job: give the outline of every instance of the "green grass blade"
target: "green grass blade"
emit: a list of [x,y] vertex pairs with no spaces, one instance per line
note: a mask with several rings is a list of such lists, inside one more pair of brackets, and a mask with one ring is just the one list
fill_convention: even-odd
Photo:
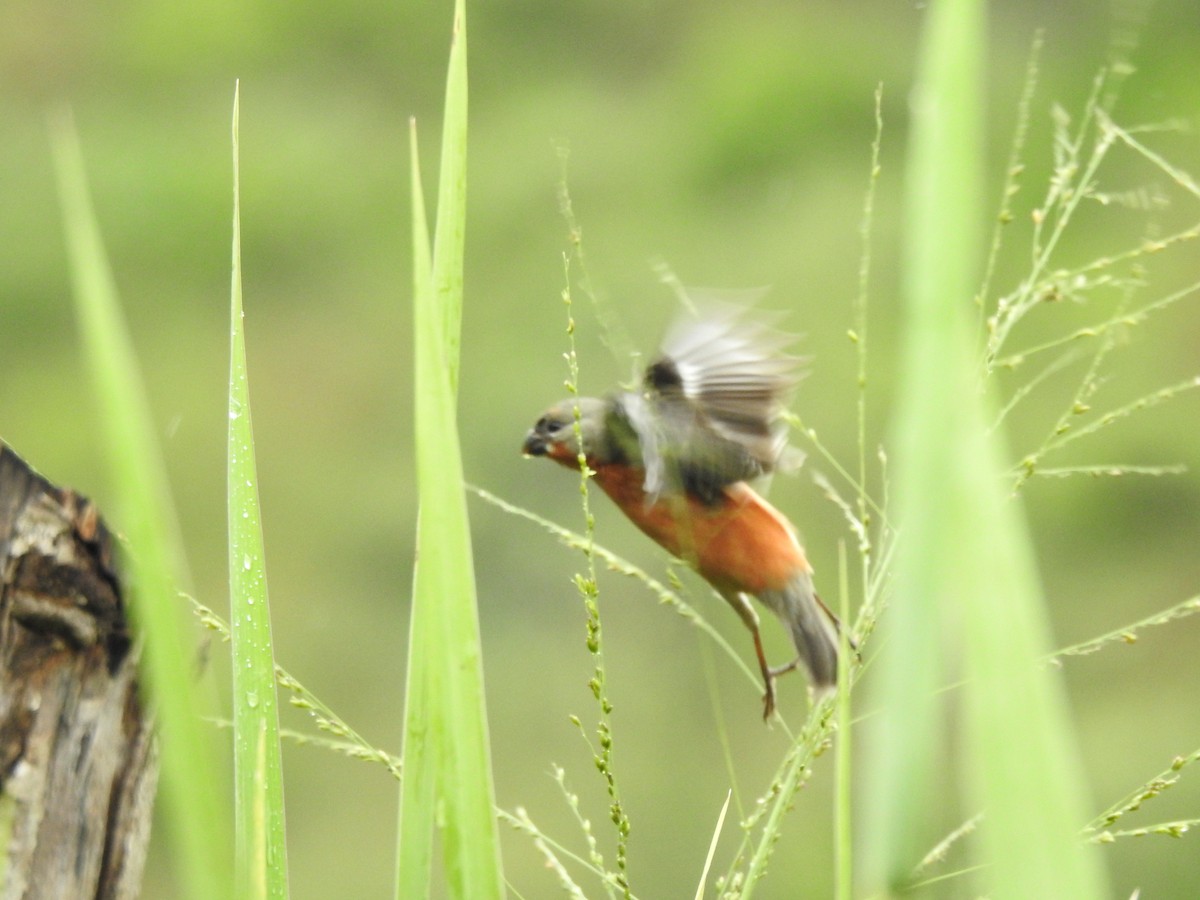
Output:
[[412,196],[412,221],[414,280],[414,296],[432,291],[432,263],[428,222],[420,169],[418,135],[416,121],[414,117],[410,122],[410,185]]
[[[400,898],[428,893],[433,853],[433,829],[436,813],[438,769],[435,752],[444,742],[444,728],[438,699],[443,691],[435,684],[438,674],[432,654],[423,651],[424,643],[436,629],[435,612],[418,591],[418,572],[414,572],[413,598],[407,666],[403,747],[405,773],[401,786],[399,810],[396,895]],[[429,236],[420,171],[416,125],[410,121],[410,180],[411,184],[414,285],[414,308],[430,308],[434,303]],[[420,513],[417,530],[421,534]]]
[[446,881],[451,897],[484,899],[504,896],[494,809],[472,556],[455,411],[462,299],[462,271],[465,218],[467,77],[465,3],[457,0],[447,86],[437,224],[431,278],[421,283],[427,244],[417,166],[414,159],[414,271],[419,278],[414,293],[415,381],[415,433],[420,511],[418,521],[418,563],[415,569],[404,736],[405,770],[401,788],[397,896],[404,898],[430,894],[431,830],[438,826]]
[[231,302],[231,350],[227,458],[230,602],[234,748],[236,881],[240,897],[285,898],[288,894],[283,787],[275,671],[249,393],[243,320],[241,269],[239,149],[238,135],[239,93],[235,87],[233,122],[233,170],[234,194]]
[[708,877],[727,813],[729,808],[733,793],[731,788],[727,793],[726,799],[719,814],[718,818],[706,857],[695,896],[695,900],[703,900]]
[[[901,525],[896,597],[882,626],[892,631],[881,652],[879,666],[883,708],[868,744],[872,749],[867,864],[867,888],[901,888],[932,838],[930,823],[922,815],[937,782],[945,723],[936,690],[944,678],[942,657],[946,607],[957,586],[959,554],[954,532],[970,519],[955,490],[945,479],[955,473],[963,438],[962,419],[975,400],[956,305],[972,296],[976,276],[979,130],[976,90],[980,73],[968,58],[981,50],[977,26],[982,7],[974,0],[938,0],[927,9],[921,66],[910,103],[912,122],[907,171],[907,218],[905,254],[907,329],[897,435],[896,495]],[[963,42],[955,55],[942,34],[957,31]],[[941,72],[951,66],[962,80],[950,83]],[[944,179],[937,165],[953,166]],[[953,142],[958,152],[945,152]]]
[[460,352],[465,236],[468,83],[467,78],[467,38],[464,0],[456,0],[447,81],[443,125],[437,214],[433,252],[433,286],[439,302],[445,353],[443,362],[447,369],[452,398],[457,393]]
[[177,601],[178,585],[186,580],[186,566],[164,466],[133,347],[120,311],[116,291],[89,197],[78,140],[68,114],[52,120],[52,137],[78,321],[88,367],[96,392],[100,437],[111,471],[118,502],[111,518],[128,538],[133,571],[130,609],[145,647],[144,670],[161,737],[163,801],[171,840],[180,861],[179,883],[183,892],[200,900],[229,895],[229,835],[214,734],[199,718],[193,668],[196,643],[190,609]]
[[897,439],[897,489],[902,543],[889,640],[879,660],[886,704],[874,742],[871,839],[867,846],[871,889],[902,890],[930,837],[922,828],[934,803],[933,780],[946,746],[944,723],[933,696],[948,648],[961,649],[966,669],[964,734],[959,764],[968,804],[985,809],[978,850],[980,890],[996,898],[1103,896],[1103,876],[1096,858],[1077,841],[1078,823],[1084,820],[1081,782],[1064,694],[1057,677],[1035,663],[1049,649],[1048,630],[1029,538],[1019,504],[1005,496],[1001,479],[1003,451],[985,425],[995,414],[974,376],[969,316],[981,259],[979,190],[982,143],[983,4],[972,0],[941,0],[930,5],[913,111],[907,190],[906,266],[907,340]]

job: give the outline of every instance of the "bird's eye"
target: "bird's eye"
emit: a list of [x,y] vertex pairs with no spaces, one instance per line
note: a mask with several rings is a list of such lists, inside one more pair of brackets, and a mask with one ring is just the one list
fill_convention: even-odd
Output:
[[550,434],[562,430],[563,424],[551,416],[545,415],[537,421],[539,423],[533,426],[534,430],[540,434]]

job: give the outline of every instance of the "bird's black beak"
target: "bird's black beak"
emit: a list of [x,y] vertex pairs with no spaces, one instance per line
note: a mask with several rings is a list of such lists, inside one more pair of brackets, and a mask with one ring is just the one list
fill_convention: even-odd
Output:
[[541,434],[535,429],[529,431],[523,443],[522,450],[523,454],[528,457],[545,456],[548,451],[548,445],[545,436]]

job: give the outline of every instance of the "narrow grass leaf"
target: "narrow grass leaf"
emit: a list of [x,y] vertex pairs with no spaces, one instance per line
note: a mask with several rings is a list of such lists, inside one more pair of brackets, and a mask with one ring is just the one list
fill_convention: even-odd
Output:
[[995,419],[995,405],[977,383],[970,345],[970,301],[977,285],[982,211],[978,200],[982,142],[981,60],[985,58],[983,4],[974,0],[940,0],[929,7],[913,110],[907,189],[906,266],[907,333],[898,430],[897,492],[901,526],[896,598],[891,608],[891,635],[879,659],[885,706],[874,741],[873,829],[868,837],[870,889],[904,891],[937,803],[934,778],[951,742],[934,700],[935,678],[950,665],[949,648],[961,649],[965,669],[963,735],[955,768],[963,777],[966,803],[986,811],[977,851],[979,890],[996,898],[1057,897],[1086,898],[1104,896],[1101,867],[1077,839],[1078,823],[1084,819],[1081,780],[1064,693],[1055,675],[1035,663],[1049,648],[1047,623],[1028,534],[1019,504],[1002,489],[1003,448],[984,423]]
[[231,309],[231,341],[227,455],[228,523],[235,793],[235,868],[239,897],[285,898],[288,893],[282,770],[274,661],[247,371],[241,277],[239,147],[239,91],[235,88],[233,123],[233,178],[234,186]]
[[[436,751],[444,742],[444,726],[439,698],[444,691],[437,685],[438,672],[435,659],[427,643],[436,630],[435,611],[419,591],[419,561],[414,576],[413,594],[406,679],[403,748],[405,775],[402,780],[399,809],[396,895],[400,898],[428,893],[432,868],[438,773]],[[434,304],[429,235],[420,172],[416,123],[410,120],[410,178],[412,197],[412,218],[414,286],[414,308],[429,308]],[[418,534],[421,529],[419,509]]]
[[[979,114],[975,80],[981,75],[969,58],[981,51],[977,28],[982,7],[974,0],[936,0],[927,10],[918,80],[910,99],[912,126],[907,159],[904,291],[907,308],[900,406],[895,438],[897,461],[895,483],[899,527],[896,596],[881,627],[890,631],[880,652],[877,673],[883,709],[868,740],[870,754],[865,865],[867,889],[900,892],[935,835],[938,788],[947,763],[945,746],[946,710],[937,689],[947,679],[947,630],[954,623],[950,614],[969,565],[957,543],[963,529],[988,527],[975,521],[960,492],[965,419],[975,401],[962,322],[977,276]],[[951,67],[962,81],[947,81],[941,70]]]
[[708,877],[732,796],[732,790],[729,789],[716,823],[695,896],[695,900],[703,900]]
[[445,351],[443,361],[448,375],[452,399],[457,392],[460,354],[464,254],[465,250],[467,125],[468,82],[467,77],[467,42],[465,0],[456,0],[445,98],[432,275],[434,289],[439,305]]
[[447,86],[437,224],[430,277],[422,280],[428,248],[415,154],[412,171],[414,190],[414,258],[415,428],[419,513],[405,721],[405,774],[402,782],[396,896],[404,898],[430,895],[432,848],[430,832],[437,827],[447,888],[451,897],[484,899],[504,896],[494,809],[473,566],[455,411],[461,316],[467,132],[466,31],[464,3],[457,0]]
[[179,885],[184,894],[203,900],[229,895],[229,831],[214,735],[200,720],[192,665],[196,646],[190,609],[176,601],[178,585],[186,580],[186,564],[161,453],[134,350],[119,308],[116,291],[87,189],[81,152],[70,116],[64,112],[50,122],[76,307],[85,357],[96,394],[100,439],[112,474],[117,500],[112,519],[128,538],[133,575],[129,580],[132,615],[145,646],[144,670],[162,741],[163,797],[170,837],[180,861]]

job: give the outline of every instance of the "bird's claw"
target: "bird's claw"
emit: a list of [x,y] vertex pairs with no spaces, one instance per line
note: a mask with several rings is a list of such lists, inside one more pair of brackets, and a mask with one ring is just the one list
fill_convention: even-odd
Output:
[[767,681],[766,690],[763,697],[764,711],[763,716],[764,722],[770,720],[775,711],[775,695],[773,678]]
[[769,721],[776,709],[775,698],[775,689],[774,685],[775,679],[798,668],[802,661],[800,656],[788,663],[775,667],[766,667],[763,671],[765,685],[766,689],[763,697],[764,709],[763,721]]

